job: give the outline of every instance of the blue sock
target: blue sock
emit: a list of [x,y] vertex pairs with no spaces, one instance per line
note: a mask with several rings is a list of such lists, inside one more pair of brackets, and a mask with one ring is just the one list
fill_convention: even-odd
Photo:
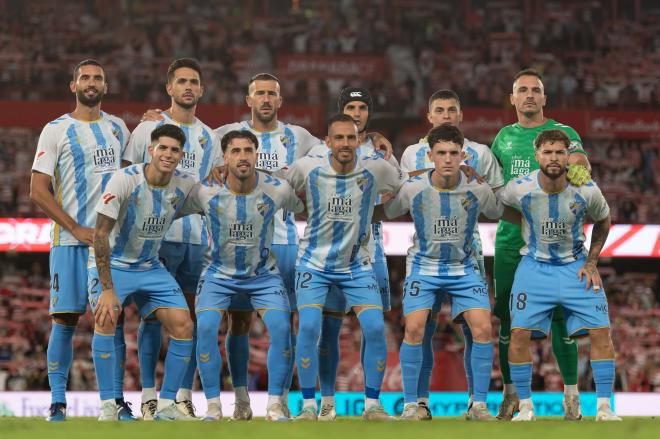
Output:
[[433,337],[437,328],[437,320],[434,318],[429,318],[426,323],[425,327],[425,331],[422,343],[422,365],[420,370],[419,379],[417,390],[417,398],[428,398],[429,396],[430,381],[434,364]]
[[291,347],[290,352],[288,369],[287,380],[285,384],[285,390],[289,390],[291,388],[293,381],[294,370],[296,362],[296,349],[297,335],[292,330],[290,334]]
[[299,310],[299,325],[296,352],[296,361],[298,369],[298,373],[301,390],[305,399],[314,398],[318,371],[318,344],[322,323],[322,310],[318,307],[305,307]]
[[160,322],[153,320],[141,320],[138,330],[137,342],[141,384],[143,388],[156,388],[155,380],[156,368],[159,358],[161,343],[161,326]]
[[520,399],[527,399],[531,398],[532,363],[524,363],[518,364],[509,362],[512,383],[516,386],[516,391]]
[[75,330],[75,326],[68,326],[59,324],[53,321],[47,350],[48,374],[49,385],[51,389],[51,403],[66,403],[65,391],[67,386],[68,376],[73,356],[73,335]]
[[404,400],[405,403],[412,403],[417,402],[418,397],[417,392],[420,372],[422,364],[423,352],[422,344],[409,344],[403,340],[400,350],[400,364],[403,384]]
[[472,352],[473,340],[471,332],[467,323],[463,322],[461,326],[464,338],[464,353],[463,357],[464,363],[464,369],[466,374],[466,378],[468,387],[468,393],[471,397],[474,393],[474,383],[471,359],[472,357]]
[[207,399],[219,397],[220,393],[220,380],[222,368],[222,360],[218,342],[218,331],[220,326],[222,315],[214,310],[208,310],[202,312],[197,315],[197,328],[199,336],[197,338],[197,353],[200,378],[205,395]]
[[613,359],[608,359],[604,360],[590,360],[597,396],[599,398],[609,398],[611,397],[615,376],[615,363]]
[[382,309],[376,308],[367,308],[360,312],[358,316],[365,342],[364,366],[365,374],[365,394],[367,398],[378,399],[386,367],[387,357],[387,351],[383,315]]
[[123,399],[123,392],[125,369],[126,349],[126,345],[123,325],[117,325],[114,337],[115,357],[114,380],[114,399]]
[[94,331],[92,341],[92,352],[96,375],[97,386],[99,390],[101,400],[115,399],[114,387],[115,369],[115,335],[104,335]]
[[279,396],[283,394],[288,375],[289,358],[286,357],[290,352],[290,312],[278,310],[266,310],[263,315],[262,318],[268,330],[270,342],[267,359],[268,379],[268,395]]
[[228,333],[226,337],[226,350],[228,365],[232,381],[233,387],[247,387],[249,355],[249,339],[248,335],[233,335]]
[[193,330],[193,349],[191,354],[191,358],[185,373],[181,386],[181,388],[186,389],[192,389],[195,375],[195,372],[197,368],[196,354],[197,336],[197,324],[195,323]]
[[362,367],[363,371],[363,378],[366,383],[366,379],[365,370],[364,361],[366,346],[366,341],[364,336],[362,333],[361,337],[360,348],[360,363]]
[[186,340],[179,340],[170,338],[168,350],[164,364],[164,372],[163,381],[160,393],[160,398],[172,399],[173,401],[176,397],[176,394],[181,385],[182,380],[190,361],[190,357],[193,347],[192,339]]
[[335,393],[335,388],[338,365],[340,360],[340,354],[339,337],[343,319],[336,316],[324,315],[323,318],[321,334],[319,345],[319,378],[321,393],[322,396],[333,396]]
[[489,389],[492,369],[494,348],[492,343],[486,343],[474,342],[472,347],[471,366],[474,385],[474,402],[486,402],[487,394]]

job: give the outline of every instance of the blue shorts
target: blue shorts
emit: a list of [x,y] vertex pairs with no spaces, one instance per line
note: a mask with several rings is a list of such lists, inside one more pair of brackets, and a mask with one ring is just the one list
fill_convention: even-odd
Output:
[[283,284],[282,278],[277,274],[267,274],[245,279],[231,279],[215,278],[211,272],[207,272],[200,281],[198,292],[195,303],[195,309],[196,313],[208,310],[226,311],[232,303],[232,298],[238,295],[246,297],[252,309],[261,310],[273,309],[290,312],[288,297]]
[[435,312],[437,303],[441,303],[445,295],[450,299],[452,320],[458,320],[464,312],[473,309],[484,309],[490,311],[490,303],[487,288],[478,272],[474,270],[467,270],[465,275],[457,276],[442,276],[412,275],[408,276],[404,283],[403,311],[405,315],[424,309]]
[[347,302],[348,306],[370,306],[382,308],[382,303],[377,282],[372,270],[359,271],[352,273],[327,273],[304,267],[296,267],[296,290],[298,309],[311,306],[324,307],[330,289],[333,284],[342,291]]
[[[142,317],[146,318],[159,308],[174,308],[188,310],[186,300],[180,287],[171,275],[163,266],[152,269],[141,271],[129,271],[115,268],[111,268],[111,274],[115,293],[124,307],[132,298],[138,308]],[[98,277],[97,267],[90,267],[88,276],[89,302],[94,311],[102,290]]]
[[589,329],[607,328],[610,326],[607,300],[603,287],[597,292],[592,289],[586,290],[586,279],[578,280],[578,271],[586,261],[582,260],[563,265],[554,265],[537,261],[526,256],[521,259],[515,274],[509,306],[511,317],[511,327],[541,332],[548,336],[555,307],[561,306],[569,335],[574,336],[584,335]]
[[49,314],[68,313],[82,314],[86,312],[87,301],[87,268],[89,253],[89,246],[55,246],[50,249],[49,266],[51,279]]
[[203,245],[184,243],[180,243],[164,241],[161,245],[159,252],[159,258],[167,269],[175,279],[185,294],[195,294],[196,288],[199,281],[204,263],[204,255],[207,247]]
[[[386,260],[375,261],[372,265],[373,270],[380,292],[383,311],[387,311],[391,310],[390,295],[390,289],[388,272]],[[328,294],[324,307],[324,311],[337,312],[344,313],[350,311],[350,306],[348,306],[346,299],[339,288],[332,286]]]

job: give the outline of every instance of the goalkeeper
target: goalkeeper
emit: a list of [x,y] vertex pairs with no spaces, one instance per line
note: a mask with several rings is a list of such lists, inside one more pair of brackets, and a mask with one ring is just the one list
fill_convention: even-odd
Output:
[[[578,134],[572,128],[545,117],[543,111],[546,101],[542,79],[539,73],[530,69],[519,72],[515,77],[510,101],[516,110],[518,122],[504,127],[499,131],[490,148],[502,167],[505,184],[511,180],[524,176],[540,168],[535,158],[533,142],[539,132],[551,129],[561,130],[570,137],[568,180],[573,184],[579,186],[590,181],[590,165]],[[508,352],[511,329],[509,302],[514,275],[521,257],[519,251],[524,245],[521,235],[520,226],[500,220],[497,230],[495,246],[494,273],[495,305],[494,313],[500,320],[499,345],[499,357],[504,385],[504,398],[497,417],[503,420],[510,420],[518,407],[518,397],[511,380],[508,359]],[[570,420],[582,419],[577,385],[578,365],[578,346],[568,335],[561,308],[555,308],[552,325],[552,346],[564,383],[564,403],[565,419]]]

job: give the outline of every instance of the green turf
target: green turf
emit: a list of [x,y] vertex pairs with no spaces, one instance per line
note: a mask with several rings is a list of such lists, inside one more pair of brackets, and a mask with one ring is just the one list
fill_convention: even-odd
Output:
[[261,420],[240,423],[225,421],[209,423],[205,422],[168,422],[100,423],[94,419],[84,418],[71,419],[63,423],[48,423],[38,418],[0,418],[0,437],[5,438],[72,439],[130,439],[162,439],[166,438],[195,439],[206,436],[216,438],[221,436],[226,439],[326,439],[357,437],[361,439],[414,439],[423,438],[446,439],[534,439],[549,438],[556,439],[655,438],[660,437],[660,421],[652,418],[627,418],[621,423],[597,423],[590,419],[571,423],[555,418],[540,419],[533,423],[516,424],[508,423],[477,423],[451,418],[437,419],[431,422],[416,422],[366,423],[357,418],[342,419],[332,423],[267,423]]

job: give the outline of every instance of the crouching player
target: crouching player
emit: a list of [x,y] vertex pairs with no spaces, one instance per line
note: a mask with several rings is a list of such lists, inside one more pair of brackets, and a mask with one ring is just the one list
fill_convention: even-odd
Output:
[[403,185],[395,199],[384,206],[387,217],[394,218],[410,212],[416,229],[413,246],[408,252],[403,304],[406,319],[404,340],[401,346],[400,355],[405,404],[401,420],[420,420],[423,414],[418,412],[418,383],[422,364],[423,350],[422,343],[428,316],[437,302],[441,302],[445,293],[449,295],[453,319],[465,319],[473,336],[471,371],[474,389],[474,402],[467,415],[470,420],[494,420],[485,406],[492,368],[493,352],[490,306],[487,287],[480,275],[472,242],[480,213],[492,219],[501,217],[502,208],[489,186],[468,180],[459,169],[465,156],[462,150],[464,137],[457,127],[446,124],[434,128],[428,133],[429,156],[435,168],[412,178]]
[[[531,395],[532,359],[529,348],[532,331],[548,335],[552,320],[552,311],[557,306],[562,306],[569,336],[574,337],[589,334],[591,342],[591,362],[598,400],[596,421],[621,421],[611,410],[610,401],[615,372],[614,350],[610,335],[607,300],[596,265],[601,250],[606,240],[610,225],[609,207],[598,187],[592,182],[579,187],[568,183],[566,175],[569,154],[570,138],[560,130],[547,130],[540,133],[534,141],[535,153],[540,169],[509,183],[498,195],[507,208],[519,211],[518,219],[524,218],[522,232],[525,245],[521,250],[522,259],[516,271],[509,305],[512,325],[509,359],[512,380],[520,398],[520,412],[512,421],[531,421],[535,419]],[[587,215],[595,221],[588,253],[584,246],[584,223]]]
[[193,326],[182,290],[159,260],[158,252],[165,235],[195,183],[195,179],[175,170],[182,156],[186,136],[180,128],[170,124],[165,124],[152,131],[149,151],[151,162],[145,165],[135,165],[122,169],[113,175],[96,207],[97,219],[94,235],[94,253],[90,254],[89,283],[90,303],[95,315],[95,329],[92,341],[92,352],[101,402],[101,421],[117,420],[117,410],[113,390],[115,359],[114,339],[118,316],[123,305],[132,297],[144,319],[154,313],[170,336],[163,380],[155,420],[172,420],[189,418],[177,410],[174,400],[191,357]]
[[288,297],[271,247],[275,214],[282,209],[296,213],[303,212],[304,206],[287,182],[256,170],[258,140],[251,131],[230,131],[220,140],[227,170],[226,180],[223,185],[203,182],[197,185],[186,201],[182,214],[203,213],[207,219],[208,234],[211,238],[209,251],[210,263],[203,274],[197,289],[196,308],[198,331],[197,356],[200,375],[208,406],[204,420],[218,420],[222,418],[220,399],[220,374],[222,363],[218,343],[218,332],[222,316],[228,309],[233,298],[241,294],[248,297],[253,308],[258,311],[269,332],[270,342],[267,361],[268,375],[268,389],[267,420],[288,420],[282,401],[283,390],[288,383],[288,367],[291,355],[290,312]]

